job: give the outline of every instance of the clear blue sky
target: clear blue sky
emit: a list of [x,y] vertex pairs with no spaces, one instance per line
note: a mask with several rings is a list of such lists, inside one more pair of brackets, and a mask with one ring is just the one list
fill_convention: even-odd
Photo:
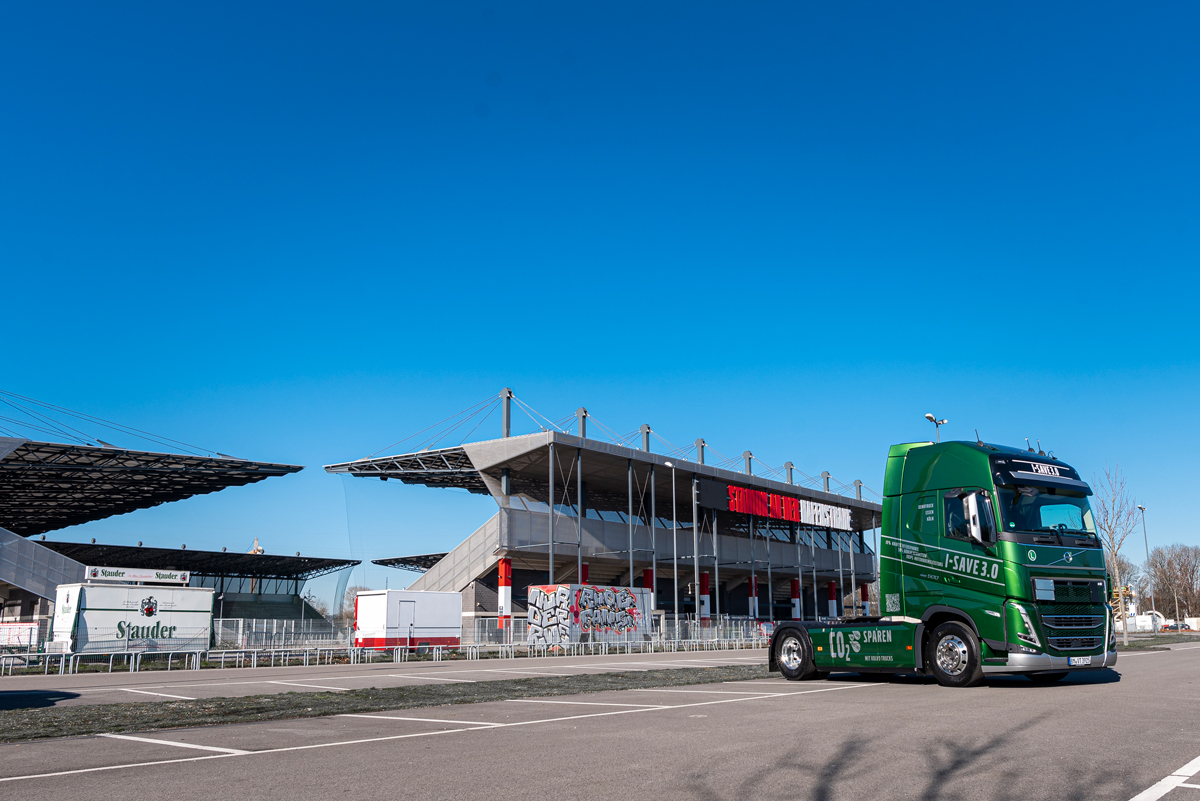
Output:
[[[0,254],[5,315],[4,388],[230,454],[308,465],[302,474],[57,532],[53,537],[245,549],[257,535],[269,551],[376,557],[449,548],[492,513],[489,499],[327,476],[321,465],[364,456],[506,386],[555,419],[582,405],[622,433],[646,421],[679,445],[703,436],[715,447],[879,487],[887,445],[931,436],[926,410],[951,419],[943,434],[1015,445],[1034,437],[1089,476],[1118,461],[1148,512],[1151,543],[1196,542],[1197,257],[1200,252],[1200,49],[1195,46],[1200,10],[1183,2],[1030,5],[688,4],[212,4],[9,5],[0,15]],[[373,569],[367,582],[406,580],[409,574]]]

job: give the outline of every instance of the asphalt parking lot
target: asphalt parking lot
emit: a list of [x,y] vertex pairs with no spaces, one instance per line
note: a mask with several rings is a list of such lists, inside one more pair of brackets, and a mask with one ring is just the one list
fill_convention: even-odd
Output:
[[1038,687],[1021,678],[992,679],[983,687],[954,691],[920,679],[869,680],[847,674],[816,682],[792,683],[780,679],[599,693],[309,719],[64,739],[0,746],[0,781],[11,794],[81,793],[90,798],[161,797],[167,788],[224,789],[245,797],[291,799],[339,797],[468,798],[534,793],[569,799],[634,794],[663,798],[946,799],[1119,799],[1200,801],[1200,645],[1122,655],[1116,671],[1073,674],[1057,686]]
[[617,655],[451,661],[279,667],[241,668],[141,672],[87,673],[59,676],[16,676],[0,681],[0,709],[163,700],[190,700],[301,691],[344,691],[374,687],[380,688],[427,684],[442,684],[544,676],[559,676],[609,672],[766,663],[765,649]]

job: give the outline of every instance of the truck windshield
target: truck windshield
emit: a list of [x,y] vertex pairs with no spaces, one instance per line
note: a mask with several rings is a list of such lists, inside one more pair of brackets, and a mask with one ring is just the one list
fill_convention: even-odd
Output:
[[1052,494],[1044,488],[1028,486],[1020,486],[1015,488],[998,488],[997,493],[1004,530],[1033,532],[1048,531],[1088,536],[1096,536],[1093,517],[1086,495],[1059,490]]

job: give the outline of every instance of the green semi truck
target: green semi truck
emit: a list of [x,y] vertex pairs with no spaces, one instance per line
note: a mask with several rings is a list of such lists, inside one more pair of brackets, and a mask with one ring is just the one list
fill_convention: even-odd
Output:
[[1105,669],[1115,665],[1117,657],[1106,562],[1088,501],[1091,489],[1068,464],[1039,452],[971,442],[897,444],[890,449],[885,470],[879,561],[880,616],[779,623],[771,639],[769,667],[794,680],[823,677],[831,672],[931,674],[943,686],[968,687],[992,674],[1021,674],[1040,684],[1057,681],[1071,671]]

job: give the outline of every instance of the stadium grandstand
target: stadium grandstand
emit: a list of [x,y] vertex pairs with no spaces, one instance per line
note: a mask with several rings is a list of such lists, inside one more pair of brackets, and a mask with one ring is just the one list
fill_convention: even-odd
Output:
[[[873,549],[867,534],[879,526],[881,505],[863,498],[864,484],[836,482],[828,472],[808,477],[789,462],[772,469],[747,451],[739,457],[723,457],[699,438],[691,448],[678,448],[660,437],[647,425],[623,437],[604,427],[582,408],[573,416],[554,422],[505,391],[451,418],[408,452],[327,465],[330,473],[443,488],[457,488],[493,497],[498,511],[450,551],[379,559],[373,563],[420,573],[409,589],[463,592],[464,618],[497,619],[500,582],[511,579],[513,609],[504,614],[525,615],[526,589],[533,584],[580,583],[651,588],[657,610],[694,617],[733,616],[764,621],[828,615],[831,600],[840,614],[843,604],[861,605],[877,575]],[[497,407],[501,410],[500,439],[442,445],[443,441],[476,430]],[[512,405],[528,414],[540,430],[529,434],[512,436]],[[600,437],[588,436],[589,422]]]
[[[248,554],[167,548],[47,541],[47,532],[300,471],[302,466],[249,460],[208,451],[14,394],[0,391],[0,403],[8,408],[0,418],[0,433],[17,434],[24,430],[73,438],[74,442],[55,442],[0,435],[0,620],[7,622],[39,622],[44,630],[52,614],[57,585],[87,581],[87,566],[190,571],[192,586],[212,586],[217,592],[217,615],[232,619],[310,620],[321,615],[300,597],[305,580],[356,565],[358,561],[268,554],[256,547]],[[121,448],[81,432],[79,426],[99,427],[186,452],[167,452]]]

